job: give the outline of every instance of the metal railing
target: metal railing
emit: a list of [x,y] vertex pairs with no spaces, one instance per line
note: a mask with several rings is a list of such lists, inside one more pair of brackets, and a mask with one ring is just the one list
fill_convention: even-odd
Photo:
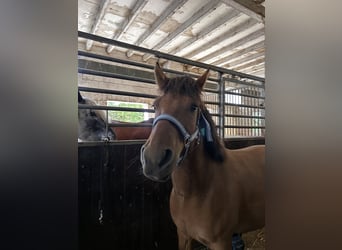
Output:
[[[203,92],[203,98],[206,105],[212,115],[217,127],[220,137],[244,136],[249,137],[264,136],[265,130],[265,108],[264,104],[265,96],[264,94],[265,82],[264,78],[258,77],[203,63],[148,49],[117,41],[78,31],[79,37],[93,40],[98,42],[110,44],[115,46],[151,54],[156,57],[206,69],[217,72],[218,78],[210,77]],[[81,75],[89,75],[99,77],[106,79],[116,79],[138,83],[144,86],[155,84],[153,76],[154,65],[138,62],[132,60],[117,58],[113,56],[107,56],[91,53],[84,51],[78,51],[79,61],[86,62],[90,62],[104,66],[110,70],[101,70],[83,66],[79,66],[78,71]],[[78,86],[79,91],[106,95],[110,95],[110,101],[120,97],[130,99],[131,103],[133,98],[139,98],[147,103],[151,103],[157,94],[140,93],[137,91],[120,90],[108,88]],[[103,105],[85,105],[79,104],[79,109],[98,109],[105,110],[108,118],[108,111],[141,112],[149,113],[153,117],[154,110],[150,109],[115,107],[111,107]],[[199,77],[196,74],[169,69],[164,69],[165,72],[175,75],[188,75],[194,77]],[[136,71],[137,75],[130,75],[130,72],[123,71],[125,67],[129,68],[131,72]],[[135,126],[150,126],[150,124],[137,124]],[[111,72],[111,67],[117,67],[117,71]],[[107,120],[107,125],[111,122]],[[119,126],[111,124],[110,126]]]

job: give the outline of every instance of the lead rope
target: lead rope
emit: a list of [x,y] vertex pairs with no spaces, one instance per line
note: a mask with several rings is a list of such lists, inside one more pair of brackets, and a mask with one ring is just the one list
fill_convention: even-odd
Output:
[[107,179],[108,172],[109,154],[109,143],[108,145],[109,140],[104,140],[103,155],[103,159],[104,159],[103,163],[100,168],[100,192],[100,196],[98,204],[98,208],[99,214],[98,220],[101,225],[103,225],[104,221],[104,212],[105,196],[104,192],[105,188],[105,184],[108,183],[103,180],[106,179]]

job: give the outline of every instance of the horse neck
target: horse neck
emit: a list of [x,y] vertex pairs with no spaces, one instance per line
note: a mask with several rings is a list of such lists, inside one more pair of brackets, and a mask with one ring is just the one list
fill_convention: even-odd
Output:
[[182,163],[173,171],[172,176],[173,189],[176,194],[186,197],[199,195],[203,195],[210,186],[211,181],[214,175],[215,168],[209,165],[216,164],[209,157],[205,157],[204,147],[202,142],[197,146],[192,145],[192,146],[188,154]]

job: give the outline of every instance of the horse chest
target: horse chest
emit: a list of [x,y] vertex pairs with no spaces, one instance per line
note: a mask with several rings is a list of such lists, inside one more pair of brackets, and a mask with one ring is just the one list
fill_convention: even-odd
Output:
[[173,191],[170,199],[171,213],[173,220],[176,225],[178,230],[180,230],[190,237],[195,239],[203,243],[213,241],[222,231],[227,229],[227,225],[224,222],[228,220],[222,216],[222,214],[219,208],[210,206],[210,200],[202,200],[194,198],[187,199],[177,194]]

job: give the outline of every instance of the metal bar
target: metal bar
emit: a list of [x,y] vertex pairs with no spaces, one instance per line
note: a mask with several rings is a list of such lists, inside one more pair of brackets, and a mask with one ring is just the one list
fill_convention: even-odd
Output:
[[265,88],[264,83],[263,81],[262,84],[259,84],[247,82],[234,78],[229,77],[225,77],[224,79],[225,81],[237,83],[243,85],[250,86],[254,87]]
[[234,136],[235,137],[225,138],[230,140],[228,141],[240,141],[244,140],[248,141],[252,139],[258,140],[262,140],[266,138],[262,136],[251,136],[247,137],[243,136],[243,137],[238,136]]
[[95,88],[87,87],[78,87],[79,91],[88,92],[98,93],[109,94],[120,95],[137,97],[150,98],[156,98],[157,96],[158,95],[153,95],[147,94],[137,93],[122,91],[112,90]]
[[143,144],[147,141],[144,139],[145,140],[138,139],[140,140],[121,140],[105,142],[103,141],[94,141],[90,142],[86,141],[82,142],[78,142],[78,147],[82,147],[99,146],[104,146],[121,145],[130,145],[139,144]]
[[[122,59],[106,56],[96,54],[87,52],[85,51],[78,51],[78,55],[102,60],[108,61],[135,66],[144,68],[154,70],[154,66],[149,64],[136,62],[128,60]],[[197,78],[201,75],[199,75],[187,72],[179,71],[168,69],[163,69],[164,72],[180,75],[186,75]],[[208,80],[211,81],[217,82],[217,80],[218,79],[209,77]]]
[[229,114],[225,114],[225,117],[231,117],[240,118],[244,118],[259,119],[265,119],[265,117],[260,116],[244,115]]
[[225,94],[236,95],[241,96],[254,98],[259,99],[264,99],[266,98],[262,96],[258,96],[246,94],[238,93],[229,91],[225,91]]
[[105,114],[106,112],[106,119],[105,123],[106,127],[106,137],[109,138],[108,135],[108,127],[109,129],[108,124],[108,110],[106,110]]
[[201,92],[203,93],[203,92],[207,93],[211,93],[218,94],[218,91],[217,90],[213,90],[205,89]]
[[153,84],[155,84],[155,81],[150,79],[142,78],[131,76],[123,75],[119,74],[111,73],[100,71],[92,70],[88,69],[78,68],[78,72],[84,74],[94,75],[99,76],[105,77],[112,78],[120,79],[133,81],[142,82]]
[[136,66],[149,69],[154,69],[154,66],[149,64],[141,63],[133,61],[122,59],[97,54],[91,53],[84,51],[80,51],[79,49],[78,54],[79,56],[83,56],[93,58],[102,60],[115,62],[129,65]]
[[218,77],[219,81],[219,136],[222,138],[224,138],[224,127],[225,107],[225,83],[222,72],[221,74],[220,72]]
[[138,51],[145,53],[149,53],[154,55],[158,58],[162,58],[174,61],[191,65],[206,69],[208,69],[219,72],[242,77],[243,78],[247,78],[262,82],[266,82],[264,78],[259,77],[223,68],[212,65],[199,62],[188,59],[161,52],[156,50],[152,50],[134,45],[102,37],[84,32],[78,30],[78,36],[83,38],[90,39],[100,42],[105,43]]
[[220,102],[204,101],[205,104],[218,105],[220,105]]
[[111,127],[152,127],[152,123],[128,123],[124,122],[122,123],[109,123],[108,126]]
[[226,128],[233,128],[248,129],[265,129],[265,126],[244,126],[236,125],[238,126],[232,125],[227,125],[223,127]]
[[247,105],[241,104],[229,103],[225,103],[225,105],[232,106],[242,107],[251,108],[265,109],[265,107],[261,106],[257,106]]
[[106,110],[121,111],[138,112],[146,112],[153,113],[155,112],[154,109],[147,109],[131,108],[121,107],[103,106],[98,106],[83,104],[78,104],[78,108],[81,109],[87,109],[102,110]]

